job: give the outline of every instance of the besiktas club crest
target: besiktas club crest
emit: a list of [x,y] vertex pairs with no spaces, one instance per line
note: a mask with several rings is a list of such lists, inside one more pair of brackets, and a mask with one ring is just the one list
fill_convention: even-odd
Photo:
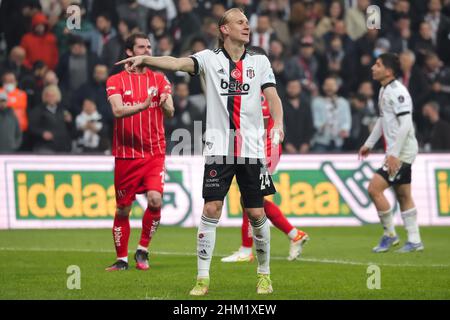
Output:
[[251,79],[255,77],[255,72],[253,68],[249,68],[246,70],[246,74],[247,78]]

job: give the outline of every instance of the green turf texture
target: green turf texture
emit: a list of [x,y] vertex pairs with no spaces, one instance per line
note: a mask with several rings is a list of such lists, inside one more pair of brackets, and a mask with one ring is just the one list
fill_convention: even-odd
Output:
[[[218,227],[215,254],[212,262],[210,291],[207,297],[191,297],[187,294],[194,284],[196,275],[196,228],[160,227],[151,244],[150,264],[152,269],[146,271],[135,270],[133,255],[140,233],[140,229],[133,229],[130,240],[130,270],[118,272],[107,272],[103,270],[115,260],[111,231],[107,229],[59,230],[18,230],[0,231],[0,299],[212,299],[281,299],[285,300],[318,299],[450,299],[450,227],[422,227],[421,232],[426,251],[419,253],[399,254],[392,251],[384,254],[371,254],[371,248],[377,243],[380,236],[380,227],[372,225],[360,227],[305,228],[312,240],[304,248],[303,260],[291,262],[286,260],[289,242],[284,234],[272,227],[271,268],[274,293],[268,296],[256,295],[256,263],[222,263],[219,259],[237,249],[240,244],[240,229]],[[367,285],[367,266],[372,263],[378,265],[381,271],[381,289],[368,290]],[[78,265],[81,271],[81,290],[67,290],[67,280],[69,276],[66,272],[68,265]],[[405,240],[404,230],[399,227],[398,231],[403,244]]]

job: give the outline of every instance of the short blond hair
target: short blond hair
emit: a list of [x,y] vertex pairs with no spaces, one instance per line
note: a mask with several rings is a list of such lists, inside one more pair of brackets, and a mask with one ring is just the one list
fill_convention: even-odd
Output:
[[50,92],[54,93],[57,97],[57,103],[60,103],[62,98],[61,97],[61,92],[58,86],[51,84],[53,85],[49,85],[44,88],[42,94],[42,100],[45,104],[45,99],[44,97]]
[[228,17],[230,13],[235,12],[243,13],[244,15],[244,11],[240,8],[235,8],[237,7],[233,8],[232,8],[226,11],[219,20],[218,22],[219,36],[219,47],[223,47],[224,43],[224,36],[220,29],[221,27],[222,26],[228,23],[229,21]]

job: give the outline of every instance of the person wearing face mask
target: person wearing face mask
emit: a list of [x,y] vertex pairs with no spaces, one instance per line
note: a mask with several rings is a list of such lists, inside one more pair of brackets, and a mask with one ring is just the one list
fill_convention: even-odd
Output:
[[12,108],[19,122],[20,127],[22,131],[26,131],[28,127],[28,122],[27,109],[28,103],[27,94],[23,91],[17,88],[17,82],[16,75],[10,71],[6,71],[2,76],[2,87],[0,87],[0,94],[2,93],[6,94],[8,99],[7,103],[8,107]]
[[31,68],[36,61],[40,60],[44,62],[50,69],[54,70],[58,63],[59,54],[57,44],[57,40],[54,34],[49,29],[47,17],[41,13],[36,13],[32,19],[32,30],[22,37],[20,46],[24,48],[26,52],[26,58],[24,64],[26,67]]
[[0,135],[3,139],[0,139],[0,153],[7,153],[16,151],[19,147],[21,143],[22,139],[22,133],[19,126],[18,121],[13,111],[7,106],[8,96],[3,91],[0,95]]

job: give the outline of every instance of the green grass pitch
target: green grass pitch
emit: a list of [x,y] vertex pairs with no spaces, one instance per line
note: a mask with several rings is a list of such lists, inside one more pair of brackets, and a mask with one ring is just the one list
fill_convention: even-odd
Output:
[[[105,273],[104,268],[114,262],[114,255],[111,231],[106,229],[94,230],[22,230],[0,231],[0,299],[215,299],[406,299],[450,299],[450,227],[422,227],[421,232],[425,248],[423,253],[399,254],[392,251],[384,254],[372,254],[371,249],[377,242],[380,236],[380,226],[304,228],[310,235],[311,240],[305,247],[301,261],[287,262],[288,241],[285,235],[272,227],[271,266],[274,294],[267,296],[258,296],[255,291],[256,279],[256,263],[225,264],[219,259],[237,249],[240,244],[240,229],[218,227],[215,254],[212,262],[210,291],[207,297],[192,298],[187,294],[194,284],[196,273],[196,228],[160,227],[151,244],[150,264],[152,269],[140,272],[134,268],[133,256],[140,230],[133,228],[130,240],[130,271]],[[66,272],[69,265],[78,265],[81,271],[81,290],[68,290],[66,284],[69,276]],[[381,272],[381,289],[367,289],[367,267],[371,264],[379,265]],[[405,238],[403,228],[398,228],[403,245]]]

